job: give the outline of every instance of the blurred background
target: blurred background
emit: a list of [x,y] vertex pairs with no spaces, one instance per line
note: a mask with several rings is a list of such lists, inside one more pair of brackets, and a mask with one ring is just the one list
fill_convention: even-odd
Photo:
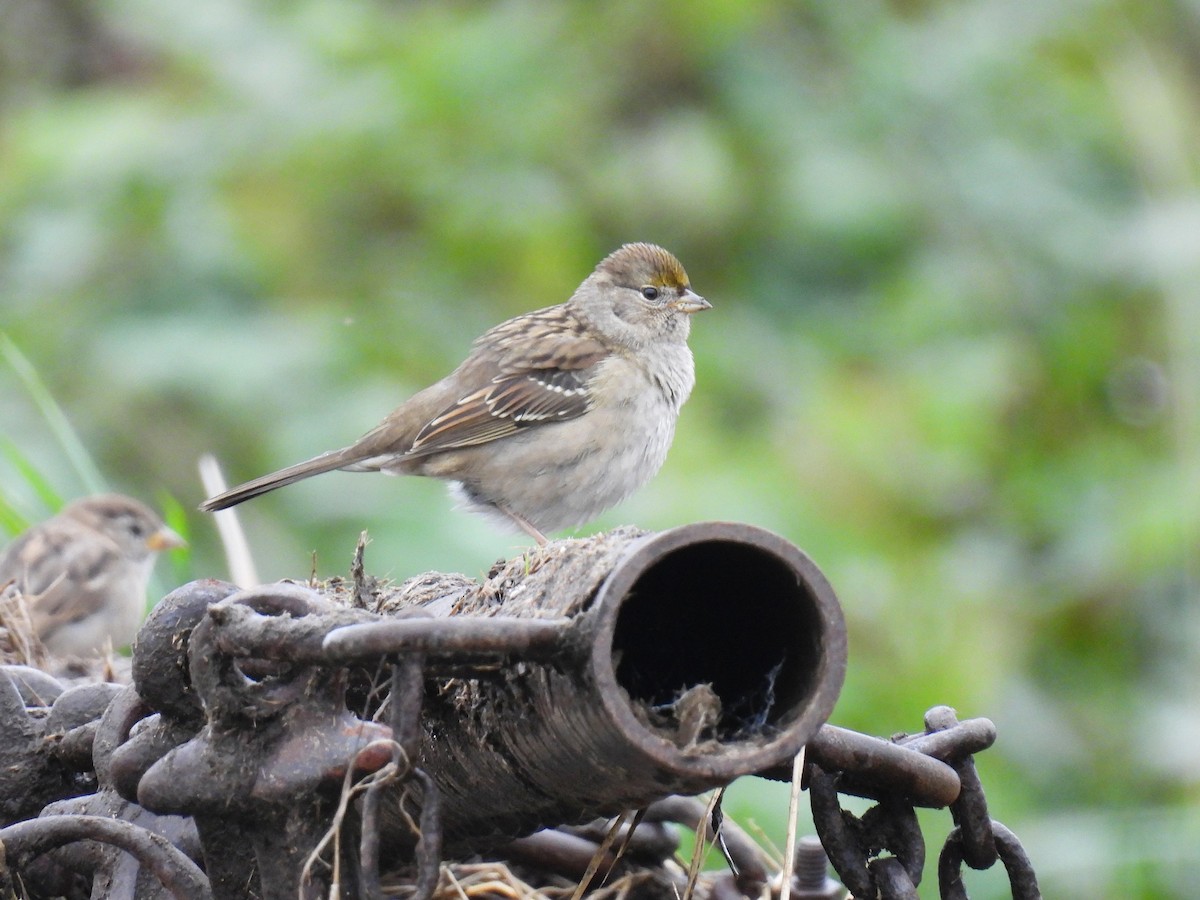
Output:
[[[630,522],[655,530],[698,519],[742,519],[780,532],[810,553],[836,587],[850,622],[850,673],[833,721],[874,735],[920,730],[923,710],[940,703],[997,722],[999,742],[978,760],[993,812],[1026,842],[1048,897],[1194,897],[1200,853],[1200,300],[1200,4],[1193,0],[1005,0],[856,2],[472,3],[0,0],[0,506],[6,535],[102,484],[163,507],[192,550],[159,564],[158,589],[227,572],[195,468],[201,452],[215,452],[234,483],[352,441],[413,391],[451,370],[479,332],[504,318],[563,300],[603,255],[630,239],[664,244],[715,308],[692,323],[699,378],[662,475],[587,531]],[[369,530],[368,570],[399,579],[432,568],[478,576],[528,542],[452,509],[439,483],[335,472],[241,507],[262,579],[346,573],[359,531]],[[778,785],[736,784],[726,811],[782,842],[786,804]],[[972,896],[1004,896],[1002,877],[968,875]],[[933,858],[950,823],[945,811],[924,818]]]

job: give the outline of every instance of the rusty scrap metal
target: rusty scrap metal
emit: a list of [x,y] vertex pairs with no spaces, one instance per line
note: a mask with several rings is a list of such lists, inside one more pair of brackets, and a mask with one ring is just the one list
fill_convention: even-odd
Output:
[[877,800],[880,794],[902,797],[914,805],[937,808],[945,807],[956,800],[960,790],[959,778],[951,766],[916,749],[827,724],[821,728],[808,747],[809,760],[826,770],[846,773],[839,783],[838,791]]
[[[304,665],[317,669],[425,655],[425,679],[418,761],[442,793],[447,841],[508,840],[544,827],[618,813],[678,792],[695,793],[791,758],[828,717],[845,675],[845,626],[832,589],[813,563],[793,545],[762,529],[731,523],[700,523],[652,535],[628,528],[587,540],[559,542],[509,562],[479,585],[455,576],[425,576],[387,596],[391,616],[322,601],[317,591],[297,585],[272,585],[228,597],[212,606],[197,633],[211,634],[211,656],[192,660],[192,669],[223,664],[242,674],[273,675]],[[412,839],[406,818],[384,803],[381,813],[385,847],[404,848]],[[292,703],[295,697],[275,695],[272,705]]]
[[561,654],[569,619],[533,620],[493,618],[469,619],[438,619],[411,615],[407,617],[346,626],[331,632],[324,639],[319,658],[337,664],[368,661],[398,654],[418,653],[439,657],[451,657],[459,667],[468,668],[472,662],[494,661],[496,657],[510,656],[527,661],[547,659]]
[[[600,866],[650,893],[685,889],[663,821],[681,822],[704,836],[715,826],[698,800],[673,795],[726,785],[742,774],[781,772],[807,744],[806,779],[821,840],[841,878],[861,897],[915,897],[925,854],[913,806],[950,807],[956,827],[938,859],[942,897],[965,898],[960,868],[1004,862],[1017,898],[1037,897],[1036,879],[1015,835],[991,819],[971,757],[995,741],[995,727],[984,718],[959,722],[947,707],[929,710],[924,734],[881,740],[824,724],[840,691],[846,664],[846,629],[833,591],[812,561],[790,543],[752,526],[717,522],[649,534],[630,529],[551,544],[495,566],[483,581],[431,572],[393,588],[364,575],[360,551],[351,584],[274,584],[246,591],[209,579],[169,593],[154,610],[134,642],[133,686],[68,689],[36,670],[0,666],[0,757],[16,781],[0,779],[0,810],[11,817],[44,816],[0,831],[0,891],[15,871],[41,895],[69,894],[74,877],[107,896],[144,900],[171,894],[233,900],[385,895],[383,872],[404,871],[407,898],[430,900],[447,854],[487,854],[578,878]],[[732,871],[707,880],[713,900],[757,896],[777,882],[773,864],[734,823],[717,824]],[[810,847],[797,846],[793,897],[844,895]],[[838,792],[874,798],[878,804],[860,819],[840,810]],[[614,836],[603,819],[618,814],[635,825]]]
[[[85,825],[89,820],[121,821],[137,828],[130,839],[174,846],[193,862],[200,859],[200,849],[194,822],[186,817],[155,814],[121,797],[116,787],[111,760],[132,724],[146,712],[132,688],[107,685],[117,693],[94,726],[90,766],[95,770],[97,788],[94,792],[47,804],[41,812],[41,817],[59,822],[77,819],[86,834],[89,830]],[[91,883],[93,896],[128,898],[152,895],[154,882],[147,886],[142,870],[146,862],[136,853],[131,854],[120,840],[110,840],[105,831],[90,834],[89,840],[76,839],[46,853],[32,868],[30,881],[40,887],[42,893],[54,894],[53,885],[70,881],[72,876],[82,876]],[[169,892],[169,883],[150,867],[150,870]],[[191,879],[190,870],[185,866],[181,878]],[[174,865],[168,858],[160,861],[165,865]]]
[[34,858],[58,847],[83,841],[99,841],[118,848],[132,855],[148,870],[153,873],[170,893],[179,900],[206,900],[212,896],[208,880],[196,865],[166,839],[129,822],[100,816],[70,815],[54,815],[12,824],[0,830],[0,844],[3,848],[7,864],[18,869],[26,868]]
[[[961,832],[962,851],[966,862],[974,869],[981,870],[991,867],[997,859],[998,853],[986,801],[973,759],[977,744],[970,742],[968,723],[960,723],[950,707],[940,706],[927,711],[924,720],[928,735],[909,740],[908,747],[921,740],[943,743],[949,748],[946,757],[959,779],[962,787],[959,795],[950,806],[953,820]],[[960,747],[956,752],[946,738],[957,739]],[[994,737],[994,726],[990,732]]]
[[959,762],[992,746],[996,738],[996,729],[994,724],[986,718],[977,718],[959,722],[950,707],[938,706],[928,711],[925,716],[926,732],[908,736],[900,736],[894,739],[898,745],[944,762],[951,762],[957,773]]
[[806,835],[799,838],[794,849],[794,860],[793,875],[790,896],[794,900],[847,900],[847,890],[838,882],[829,876],[829,863],[828,856],[818,837],[811,835]]
[[14,687],[24,703],[30,707],[50,707],[60,694],[65,691],[65,686],[52,676],[36,668],[25,665],[13,664],[0,667],[0,669]]
[[[1026,852],[1014,833],[999,822],[989,819],[989,829],[1000,860],[1004,866],[1008,877],[1013,900],[1040,900],[1041,895],[1032,864]],[[965,855],[965,843],[962,830],[956,827],[947,838],[938,862],[939,889],[943,900],[967,900],[968,896],[962,881],[962,866]]]
[[[737,887],[747,896],[757,896],[770,878],[768,870],[755,842],[735,823],[725,820],[720,824],[720,832]],[[706,815],[707,805],[693,797],[673,796],[656,802],[647,807],[645,817],[648,822],[676,822],[696,832],[698,840],[715,841],[718,836],[714,824]]]
[[37,815],[47,803],[93,791],[96,787],[90,764],[90,723],[101,714],[116,689],[106,685],[85,685],[68,688],[49,675],[25,666],[0,666],[0,826]]
[[[814,822],[832,865],[855,896],[895,900],[916,898],[924,867],[925,845],[915,815],[914,805],[950,806],[956,826],[943,847],[938,866],[940,896],[945,900],[967,900],[960,871],[964,861],[977,870],[987,868],[1000,858],[1008,873],[1013,900],[1038,900],[1041,896],[1030,861],[1015,834],[988,816],[986,800],[974,766],[972,755],[992,744],[996,730],[989,720],[975,719],[960,723],[952,709],[940,705],[926,712],[924,735],[896,736],[891,743],[900,753],[880,751],[876,744],[853,736],[845,743],[866,748],[862,753],[810,753],[805,773],[811,796]],[[955,791],[938,792],[924,790],[929,784],[917,776],[913,758],[934,753],[957,782]],[[860,817],[842,809],[836,795],[840,792],[867,796],[878,802]],[[924,803],[937,793],[944,802]],[[839,742],[855,733],[837,734]]]
[[[137,781],[137,801],[150,811],[197,816],[206,859],[211,858],[209,839],[218,836],[221,850],[238,841],[252,849],[261,897],[271,900],[323,894],[323,884],[304,884],[301,877],[305,862],[320,844],[350,765],[365,774],[385,766],[391,759],[390,751],[363,752],[391,740],[391,728],[357,718],[345,707],[345,679],[340,671],[300,664],[265,667],[244,664],[220,651],[216,630],[221,617],[210,611],[192,631],[187,651],[190,680],[206,716],[204,726],[188,741],[169,750],[148,767]],[[311,590],[275,585],[268,590],[244,591],[218,601],[213,610],[240,603],[264,614],[302,619],[328,611],[330,606]]]
[[[837,799],[839,775],[824,772],[817,764],[808,764],[808,788],[810,792],[814,823],[832,864],[842,880],[856,897],[908,897],[908,890],[884,894],[886,885],[904,885],[906,878],[913,898],[921,880],[925,859],[925,846],[913,806],[901,800],[884,799],[860,817],[843,812]],[[899,863],[900,871],[895,871],[889,860]],[[886,849],[892,857],[879,856]]]
[[[496,858],[509,860],[578,880],[584,876],[592,865],[600,847],[609,836],[614,823],[610,820],[598,819],[580,826],[560,826],[554,829],[546,829],[497,847],[492,855]],[[610,881],[613,875],[630,869],[629,864],[658,866],[673,857],[680,845],[679,834],[662,822],[654,822],[644,817],[635,826],[628,822],[621,823],[613,845],[602,853],[599,872]]]
[[[79,796],[45,803],[35,824],[27,823],[31,831],[0,831],[0,839],[9,842],[9,858],[23,869],[23,883],[38,896],[76,895],[75,882],[91,885],[91,895],[116,898],[157,897],[172,893],[191,897],[198,868],[186,861],[200,858],[193,821],[176,816],[157,816],[121,798],[114,787],[110,762],[111,754],[138,716],[145,713],[132,689],[106,684],[91,684],[68,689],[58,696],[47,715],[43,755],[76,772]],[[168,846],[183,854],[184,864],[172,853],[155,852],[153,848]],[[125,828],[114,830],[98,823],[115,823]],[[148,857],[138,847],[150,847]],[[76,725],[90,716],[101,717]],[[133,716],[126,715],[131,708],[138,710]],[[144,870],[155,876],[147,880]]]
[[512,838],[543,827],[636,809],[674,793],[696,793],[791,758],[829,715],[844,677],[846,630],[830,585],[803,552],[767,531],[729,523],[703,523],[652,535],[620,531],[578,555],[534,559],[528,573],[519,559],[455,604],[455,620],[527,617],[540,622],[570,619],[557,656],[545,661],[523,659],[490,675],[441,681],[426,697],[421,763],[443,790],[448,841]]

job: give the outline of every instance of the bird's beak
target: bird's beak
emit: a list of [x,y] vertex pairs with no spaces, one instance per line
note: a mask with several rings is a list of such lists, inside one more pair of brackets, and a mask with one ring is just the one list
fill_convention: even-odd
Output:
[[712,308],[712,304],[702,297],[687,288],[682,295],[677,299],[668,304],[669,308],[675,311],[690,314]]
[[170,549],[183,547],[187,545],[185,540],[173,530],[165,526],[147,537],[145,544],[148,549],[153,552],[160,552]]

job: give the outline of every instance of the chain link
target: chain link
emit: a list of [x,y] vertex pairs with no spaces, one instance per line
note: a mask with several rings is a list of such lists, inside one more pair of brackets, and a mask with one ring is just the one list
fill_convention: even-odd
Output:
[[[972,755],[990,745],[996,736],[993,724],[983,718],[960,723],[952,709],[942,706],[927,711],[924,734],[894,737],[889,743],[859,735],[861,748],[847,747],[848,733],[838,729],[836,747],[815,740],[805,774],[811,797],[814,825],[835,870],[857,900],[917,900],[925,859],[925,845],[916,816],[916,805],[940,807],[948,805],[955,825],[943,847],[938,860],[939,893],[942,900],[969,900],[962,878],[963,863],[976,870],[988,869],[998,860],[1005,866],[1013,900],[1040,900],[1041,895],[1032,865],[1016,834],[989,816],[986,800]],[[914,790],[915,775],[931,757],[945,763],[955,773],[960,787],[949,796]],[[859,817],[842,808],[837,794],[851,793],[877,802]],[[879,743],[894,749],[882,754]]]
[[[990,820],[989,829],[997,849],[999,859],[1005,867],[1009,879],[1011,894],[1014,900],[1040,900],[1041,895],[1030,859],[1015,834],[997,820]],[[961,866],[964,860],[965,843],[959,828],[955,828],[947,838],[938,862],[939,889],[943,900],[969,900],[962,880]]]

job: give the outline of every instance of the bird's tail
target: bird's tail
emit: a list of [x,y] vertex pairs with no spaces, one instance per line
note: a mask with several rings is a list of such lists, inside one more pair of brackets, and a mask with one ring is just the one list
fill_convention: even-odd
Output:
[[355,457],[348,452],[351,448],[346,448],[341,450],[331,451],[311,459],[257,478],[237,486],[204,501],[198,508],[204,511],[217,511],[233,506],[260,495],[315,475],[338,469],[351,464],[355,461]]

